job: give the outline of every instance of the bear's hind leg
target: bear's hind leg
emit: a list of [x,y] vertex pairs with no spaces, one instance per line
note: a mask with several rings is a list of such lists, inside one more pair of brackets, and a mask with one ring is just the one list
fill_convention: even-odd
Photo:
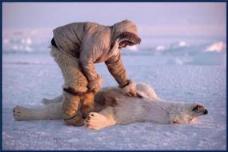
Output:
[[111,107],[107,107],[109,108],[106,108],[100,112],[99,113],[95,112],[90,112],[85,121],[85,123],[88,128],[98,130],[108,127],[115,125],[117,123],[115,119],[114,120],[113,108]]

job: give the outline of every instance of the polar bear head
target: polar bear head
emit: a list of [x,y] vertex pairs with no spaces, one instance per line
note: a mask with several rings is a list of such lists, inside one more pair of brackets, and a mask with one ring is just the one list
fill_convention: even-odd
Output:
[[208,110],[201,104],[196,103],[192,104],[184,104],[180,106],[177,107],[179,108],[176,108],[175,112],[170,114],[170,122],[172,123],[181,124],[185,124],[190,123],[195,119],[200,116],[208,114]]
[[191,110],[191,114],[194,118],[195,117],[208,114],[208,110],[205,108],[206,107],[200,104],[193,104],[193,105],[190,110]]

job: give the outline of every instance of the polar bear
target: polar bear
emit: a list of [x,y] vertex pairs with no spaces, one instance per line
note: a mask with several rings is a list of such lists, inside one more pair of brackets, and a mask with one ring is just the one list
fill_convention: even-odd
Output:
[[[147,84],[141,83],[136,85],[137,91],[137,97],[131,97],[124,95],[121,89],[115,87],[105,88],[96,94],[95,99],[95,111],[89,113],[85,119],[83,124],[87,127],[93,129],[98,130],[115,125],[120,124],[127,124],[137,122],[142,122],[149,121],[164,124],[174,124],[172,123],[185,124],[189,123],[195,118],[202,115],[206,115],[208,111],[204,106],[198,103],[189,103],[173,102],[167,101],[160,99],[153,88]],[[37,106],[33,108],[29,108],[20,106],[16,106],[13,110],[14,119],[20,121],[36,120],[63,119],[62,109],[63,99],[62,95],[52,99],[43,99],[44,106]]]

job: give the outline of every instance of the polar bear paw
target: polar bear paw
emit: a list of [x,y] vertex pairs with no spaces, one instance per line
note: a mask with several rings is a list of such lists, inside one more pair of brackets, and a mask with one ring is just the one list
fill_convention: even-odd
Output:
[[90,112],[88,115],[86,120],[85,121],[86,126],[91,129],[99,130],[107,127],[113,125],[113,122],[105,116],[101,114],[94,112]]
[[13,109],[13,113],[14,119],[18,121],[25,120],[30,117],[29,116],[30,114],[28,113],[30,113],[28,109],[21,106],[17,106]]

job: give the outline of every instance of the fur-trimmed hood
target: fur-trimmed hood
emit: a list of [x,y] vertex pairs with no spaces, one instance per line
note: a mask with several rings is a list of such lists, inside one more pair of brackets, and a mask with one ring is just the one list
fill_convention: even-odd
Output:
[[125,45],[135,45],[140,43],[141,42],[141,38],[139,36],[137,27],[135,23],[129,20],[124,20],[122,21],[117,23],[112,26],[112,40],[113,42],[117,40],[119,40],[120,45],[123,42],[128,43]]

